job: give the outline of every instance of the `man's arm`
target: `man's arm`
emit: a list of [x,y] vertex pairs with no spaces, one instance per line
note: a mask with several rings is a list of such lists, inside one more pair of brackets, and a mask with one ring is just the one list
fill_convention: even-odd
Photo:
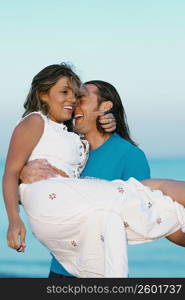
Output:
[[[133,150],[132,152],[128,158],[127,165],[125,176],[127,176],[127,178],[132,177],[136,178],[137,180],[141,180],[146,178],[150,178],[150,169],[145,155],[143,151],[138,148],[136,148],[134,152]],[[172,234],[171,234],[167,237],[166,238],[177,245],[185,247],[185,233],[183,232],[179,229],[179,230]],[[158,181],[155,179],[147,179],[149,180],[145,180],[141,181],[141,183],[149,186],[150,188],[155,189],[165,189],[166,192],[169,192],[169,186],[165,187],[166,183],[162,180]],[[185,195],[185,190],[181,191],[181,193],[179,193],[180,197],[184,197],[183,195]],[[176,190],[177,186],[173,180],[173,185],[172,190],[173,188],[173,195],[174,193],[174,187]],[[185,188],[185,183],[183,182],[179,187],[180,189]],[[183,202],[185,202],[185,199],[183,198]],[[170,193],[172,192],[171,190]]]
[[180,246],[185,247],[185,233],[183,232],[179,229],[179,230],[174,233],[173,233],[166,237],[168,240]]
[[[170,196],[171,198],[184,206],[185,206],[185,182],[183,181],[174,180],[170,179],[147,179],[149,180],[144,180],[140,182],[152,189],[156,189],[160,190],[166,195]],[[167,237],[166,238],[177,245],[185,247],[185,233],[181,231],[183,230],[179,230],[172,234],[171,234]]]
[[27,163],[22,170],[20,174],[20,180],[22,183],[26,183],[29,184],[37,181],[42,180],[48,179],[52,177],[57,177],[55,176],[60,175],[64,177],[68,177],[66,173],[50,165],[47,160],[43,159],[37,159]]
[[170,179],[149,179],[147,180],[142,180],[141,183],[147,186],[152,189],[161,190],[163,193],[164,194],[170,197],[177,202],[184,206],[185,206],[185,181],[176,180]]

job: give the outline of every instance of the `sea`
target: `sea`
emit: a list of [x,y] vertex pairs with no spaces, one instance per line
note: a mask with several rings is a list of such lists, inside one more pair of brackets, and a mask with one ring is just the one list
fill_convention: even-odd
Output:
[[[20,278],[47,278],[49,273],[51,258],[49,251],[41,244],[36,239],[32,233],[25,214],[21,206],[20,210],[21,216],[27,228],[26,241],[27,246],[24,253],[19,253],[7,246],[6,237],[7,228],[8,224],[7,217],[2,195],[2,189],[0,186],[0,278],[4,277],[11,278],[15,277]],[[154,241],[138,245],[129,245],[128,248],[129,270],[129,278],[185,278],[185,249],[170,242],[165,237]],[[181,158],[163,158],[149,159],[150,169],[151,167],[151,178],[167,178],[181,180],[185,180],[185,157]],[[1,180],[4,168],[4,161],[0,160],[0,178]]]

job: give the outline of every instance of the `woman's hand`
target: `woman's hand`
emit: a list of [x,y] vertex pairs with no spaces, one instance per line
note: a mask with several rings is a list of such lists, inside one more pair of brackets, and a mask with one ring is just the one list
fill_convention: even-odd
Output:
[[112,132],[116,130],[116,121],[114,115],[111,113],[107,113],[109,114],[104,114],[99,117],[99,122],[101,126],[105,131],[106,132]]
[[20,218],[17,219],[9,223],[9,225],[7,235],[7,242],[9,247],[15,249],[19,252],[24,252],[25,246],[26,248],[25,239],[26,233],[26,229],[24,224]]

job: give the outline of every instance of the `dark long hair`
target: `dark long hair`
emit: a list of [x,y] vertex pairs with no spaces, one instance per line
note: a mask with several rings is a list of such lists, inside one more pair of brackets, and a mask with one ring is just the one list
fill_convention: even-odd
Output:
[[[97,94],[98,98],[98,105],[105,101],[110,101],[114,104],[112,108],[109,112],[113,113],[114,116],[116,121],[116,128],[115,132],[119,134],[122,137],[134,145],[137,146],[137,145],[132,139],[130,135],[130,132],[129,127],[127,123],[127,119],[125,111],[120,97],[117,91],[114,86],[107,82],[99,80],[92,80],[84,83],[84,85],[88,84],[92,84],[96,86],[98,90]],[[100,132],[105,133],[104,129],[102,128],[97,119],[97,128]]]
[[[41,70],[33,79],[31,85],[31,87],[24,104],[25,111],[23,115],[23,117],[34,111],[42,111],[46,116],[48,113],[49,108],[47,104],[40,99],[40,93],[49,91],[51,87],[55,85],[58,80],[63,77],[67,77],[68,78],[72,88],[75,90],[78,90],[81,84],[81,81],[77,74],[75,74],[70,65],[63,62],[64,63],[50,65]],[[69,132],[73,130],[72,120],[68,120],[63,123],[68,127]]]

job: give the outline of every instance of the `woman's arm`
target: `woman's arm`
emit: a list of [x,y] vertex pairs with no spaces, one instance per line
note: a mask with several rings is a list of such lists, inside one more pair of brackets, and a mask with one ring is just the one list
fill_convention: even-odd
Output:
[[99,122],[101,126],[105,131],[105,132],[109,132],[111,133],[115,131],[116,129],[116,121],[114,115],[111,113],[107,113],[106,115],[103,111],[102,115],[99,116]]
[[19,176],[21,170],[29,157],[35,146],[38,142],[43,132],[44,126],[44,122],[40,116],[36,114],[34,114],[24,119],[15,129],[12,135],[7,156],[4,175],[3,178],[3,192],[5,204],[9,221],[9,226],[7,236],[8,243],[9,247],[16,249],[21,248],[23,250],[25,246],[24,240],[26,231],[24,225],[19,216],[19,208],[18,204],[19,196],[18,186]]
[[148,179],[146,180],[142,180],[141,183],[151,188],[152,189],[156,189],[160,190],[166,195],[171,197],[171,198],[184,206],[185,206],[185,181],[174,180],[170,179]]

